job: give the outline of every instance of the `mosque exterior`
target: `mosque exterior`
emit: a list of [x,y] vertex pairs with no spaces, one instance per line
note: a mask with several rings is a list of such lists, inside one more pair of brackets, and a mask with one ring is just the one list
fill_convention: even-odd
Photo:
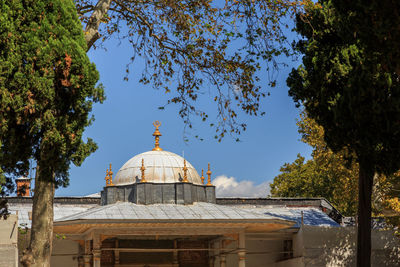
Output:
[[[217,198],[212,181],[210,163],[204,177],[203,169],[200,175],[186,159],[174,153],[165,151],[160,146],[160,123],[155,121],[155,144],[153,150],[136,155],[127,161],[113,177],[112,165],[106,172],[106,185],[99,195],[70,198],[56,198],[54,206],[54,231],[55,235],[52,262],[52,266],[69,267],[109,266],[130,267],[185,267],[306,266],[354,266],[354,228],[341,225],[342,216],[329,202],[321,198],[308,199],[304,198],[293,199],[273,198],[250,199],[244,198]],[[17,266],[18,256],[26,245],[29,235],[20,230],[18,235],[12,228],[13,222],[29,232],[32,198],[28,196],[9,197],[9,208],[13,214],[8,221],[0,220],[0,240],[2,235],[9,236],[9,241],[0,241],[0,266]],[[373,252],[374,258],[373,262],[383,266],[398,266],[400,250],[399,242],[389,232],[384,234],[373,233],[379,237]],[[1,260],[2,253],[8,253],[9,261]],[[6,252],[1,248],[3,243],[9,245]],[[24,185],[28,181],[21,179]]]

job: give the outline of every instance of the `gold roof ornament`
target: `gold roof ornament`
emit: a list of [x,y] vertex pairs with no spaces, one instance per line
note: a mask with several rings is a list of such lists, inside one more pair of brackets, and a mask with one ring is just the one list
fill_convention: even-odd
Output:
[[187,176],[187,171],[188,169],[186,165],[186,161],[184,158],[184,168],[183,166],[184,177],[183,181],[184,183],[188,183],[189,182]]
[[109,171],[107,167],[106,172],[106,177],[105,178],[106,182],[106,186],[109,186],[109,179],[110,181],[109,175]]
[[113,177],[112,176],[113,174],[112,169],[112,165],[110,162],[108,175],[109,177],[109,182],[108,186],[114,186],[113,182],[112,181]]
[[140,169],[141,171],[141,178],[140,182],[142,183],[146,183],[147,182],[145,178],[145,171],[146,169],[144,165],[144,160],[142,157],[142,165]]
[[106,182],[106,186],[114,186],[113,182],[112,181],[112,177],[113,173],[112,170],[112,166],[110,162],[110,166],[109,170],[107,167],[106,172],[106,176],[105,178]]
[[153,134],[154,137],[155,135],[155,147],[151,150],[156,151],[162,151],[163,149],[159,147],[159,137],[163,135],[159,132],[158,128],[161,126],[161,122],[158,121],[158,120],[153,123],[153,124],[156,129],[155,130]]
[[208,177],[208,181],[206,185],[208,186],[212,186],[211,181],[211,176],[212,172],[210,170],[210,163],[208,163],[208,171],[206,173]]
[[204,176],[204,171],[202,168],[201,177],[202,184],[204,184],[205,177]]

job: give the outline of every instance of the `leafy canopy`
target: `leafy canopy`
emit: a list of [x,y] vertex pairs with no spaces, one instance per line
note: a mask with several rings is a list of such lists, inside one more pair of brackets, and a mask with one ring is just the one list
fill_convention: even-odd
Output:
[[66,185],[68,181],[68,171],[70,163],[80,165],[87,156],[96,149],[96,144],[89,138],[86,143],[82,139],[83,130],[93,121],[89,116],[93,102],[103,101],[103,89],[94,87],[99,78],[95,66],[89,60],[86,54],[86,44],[79,19],[72,1],[46,1],[20,0],[10,1],[0,0],[0,7],[0,85],[0,167],[6,175],[24,175],[29,167],[29,158],[41,163],[42,171],[49,174],[42,179],[53,179],[55,174],[57,185]]
[[336,153],[329,149],[324,140],[324,133],[323,128],[310,118],[303,112],[300,119],[297,123],[303,142],[309,145],[313,148],[311,159],[305,162],[305,158],[299,154],[293,163],[286,163],[281,167],[279,175],[275,177],[271,186],[271,195],[279,197],[324,197],[329,201],[343,214],[347,216],[352,216],[356,213],[357,207],[357,193],[358,164],[355,162],[354,157],[350,157],[348,150],[344,149]]
[[357,154],[359,160],[366,160],[377,172],[392,173],[400,169],[400,87],[399,72],[400,61],[398,45],[400,38],[400,32],[397,27],[400,22],[399,12],[400,6],[399,1],[371,1],[367,4],[363,1],[328,0],[316,5],[309,4],[306,15],[299,15],[297,19],[297,31],[306,38],[297,43],[297,49],[304,54],[302,66],[292,71],[287,81],[290,88],[289,93],[299,105],[303,104],[310,117],[324,128],[327,145],[336,152],[347,146]]
[[[170,99],[161,109],[170,104],[176,104],[180,106],[179,114],[187,126],[192,128],[192,116],[198,116],[204,121],[210,121],[210,126],[215,127],[217,132],[215,138],[221,140],[227,133],[237,137],[240,132],[246,129],[246,123],[238,119],[238,114],[242,111],[251,115],[261,115],[260,102],[268,93],[267,86],[260,87],[258,73],[261,68],[261,61],[268,62],[271,70],[279,67],[278,56],[290,54],[285,33],[290,17],[301,4],[296,1],[278,0],[242,1],[230,0],[224,1],[200,0],[163,0],[159,1],[145,0],[77,0],[76,5],[82,22],[86,25],[85,34],[89,47],[101,47],[106,39],[115,38],[129,42],[132,48],[131,63],[127,67],[126,80],[130,71],[136,71],[134,62],[137,57],[144,58],[146,65],[142,73],[141,82],[148,83],[170,95]],[[205,93],[210,95],[208,99],[216,104],[217,118],[209,118],[208,111],[199,107],[197,101]],[[275,76],[270,75],[270,86],[275,86]]]

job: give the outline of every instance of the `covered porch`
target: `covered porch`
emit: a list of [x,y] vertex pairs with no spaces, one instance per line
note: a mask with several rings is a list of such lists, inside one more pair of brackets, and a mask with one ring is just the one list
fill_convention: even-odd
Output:
[[290,258],[294,222],[270,216],[262,215],[239,209],[207,203],[197,203],[193,205],[172,205],[168,204],[152,205],[138,205],[131,203],[117,203],[58,220],[54,225],[54,232],[79,244],[79,248],[77,252],[78,266],[83,267],[117,266],[124,267],[149,266],[188,267],[213,266],[217,267],[236,266],[240,267],[251,266],[257,266],[254,260],[261,255],[270,254],[277,259]]

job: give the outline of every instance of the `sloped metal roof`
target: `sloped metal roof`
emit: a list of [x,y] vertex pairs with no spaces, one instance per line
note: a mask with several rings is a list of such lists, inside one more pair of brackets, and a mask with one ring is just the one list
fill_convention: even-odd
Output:
[[292,227],[297,228],[301,227],[302,220],[303,216],[303,224],[307,225],[316,226],[332,226],[339,227],[340,225],[331,218],[325,213],[320,210],[320,209],[308,207],[295,208],[291,207],[278,207],[274,207],[262,208],[252,208],[251,211],[255,213],[263,214],[268,216],[272,216],[291,221],[296,221],[296,224]]
[[[295,221],[296,223],[293,227],[300,227],[301,223],[301,213],[303,210],[303,222],[305,225],[322,226],[341,226],[323,212],[317,208],[303,207],[294,208],[294,207],[258,205],[222,205],[206,203],[196,203],[193,205],[178,205],[168,204],[146,205],[136,205],[132,203],[127,203],[121,202],[112,205],[102,206],[95,204],[74,204],[54,203],[54,217],[55,221],[75,220],[93,218],[100,219],[105,218],[134,219],[146,218],[151,219],[159,218],[168,219],[224,219],[267,219],[271,218],[284,220]],[[9,209],[13,215],[18,211],[18,223],[20,227],[31,227],[31,221],[28,214],[32,211],[32,203],[9,203]]]
[[288,221],[287,219],[283,219],[275,216],[252,212],[253,211],[243,209],[209,203],[198,202],[191,205],[162,204],[146,205],[139,205],[127,202],[119,202],[114,204],[93,208],[80,213],[67,216],[56,220],[56,222],[78,220],[163,220],[269,220]]
[[[13,214],[18,214],[18,226],[23,228],[28,227],[26,228],[31,228],[31,223],[30,214],[32,211],[32,203],[14,203],[9,205],[9,211]],[[71,215],[83,212],[93,207],[98,207],[98,204],[85,204],[81,205],[77,204],[54,204],[54,220]]]

